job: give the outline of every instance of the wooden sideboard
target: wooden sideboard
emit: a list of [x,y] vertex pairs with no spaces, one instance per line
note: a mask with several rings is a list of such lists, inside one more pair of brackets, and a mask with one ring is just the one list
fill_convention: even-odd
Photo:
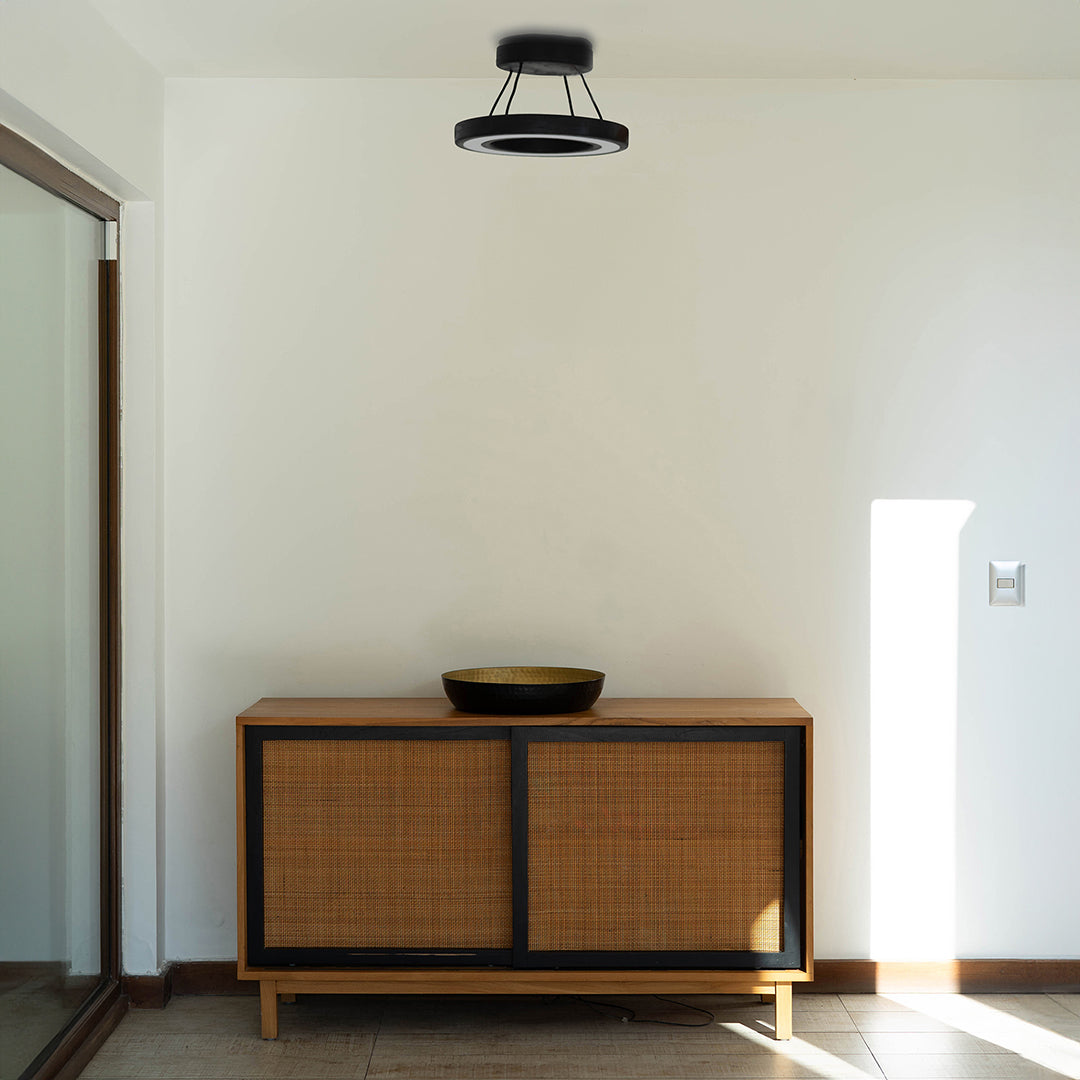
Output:
[[263,699],[237,717],[239,978],[260,981],[263,1038],[277,1037],[277,1001],[299,993],[536,994],[762,994],[775,1000],[775,1038],[791,1038],[791,984],[812,979],[812,718],[792,699],[606,699],[584,713],[552,716],[488,716],[460,713],[442,699],[310,699]]

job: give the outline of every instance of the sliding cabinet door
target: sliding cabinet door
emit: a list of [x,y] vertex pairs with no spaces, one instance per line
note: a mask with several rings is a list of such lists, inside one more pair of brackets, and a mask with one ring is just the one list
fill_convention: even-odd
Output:
[[246,864],[246,962],[252,965],[320,964],[342,966],[403,963],[437,965],[510,963],[512,940],[510,743],[507,731],[496,729],[321,727],[250,727],[245,730]]
[[654,728],[551,728],[518,728],[514,732],[515,832],[515,965],[529,967],[777,969],[802,966],[802,902],[804,875],[802,860],[804,747],[802,729],[777,727]]

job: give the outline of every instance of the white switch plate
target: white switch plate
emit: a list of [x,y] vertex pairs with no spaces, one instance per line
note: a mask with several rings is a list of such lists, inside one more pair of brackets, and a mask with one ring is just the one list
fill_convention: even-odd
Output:
[[1024,606],[1024,564],[1018,561],[990,561],[989,566],[989,606]]

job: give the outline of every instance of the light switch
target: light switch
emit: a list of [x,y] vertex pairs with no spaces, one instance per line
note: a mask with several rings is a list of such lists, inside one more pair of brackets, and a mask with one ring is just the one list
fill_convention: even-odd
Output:
[[991,561],[989,565],[989,602],[991,606],[1024,606],[1024,564],[1017,561]]

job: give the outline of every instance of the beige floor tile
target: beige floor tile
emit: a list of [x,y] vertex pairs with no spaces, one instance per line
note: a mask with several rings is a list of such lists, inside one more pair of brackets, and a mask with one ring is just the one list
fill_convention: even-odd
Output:
[[746,1080],[769,1077],[834,1077],[841,1080],[882,1076],[870,1054],[806,1054],[802,1059],[765,1052],[726,1053],[698,1042],[692,1045],[603,1038],[556,1039],[551,1037],[512,1039],[501,1036],[390,1036],[378,1038],[367,1080],[589,1080]]
[[[713,1012],[716,1022],[694,1027],[620,1022],[618,1009],[594,1011],[583,1001],[567,997],[392,997],[306,996],[279,1008],[280,1039],[266,1042],[258,1037],[258,1002],[253,997],[176,997],[165,1010],[138,1010],[128,1015],[85,1072],[87,1080],[360,1080],[562,1080],[763,1080],[769,1077],[844,1080],[887,1076],[899,1080],[1030,1080],[1080,1076],[1080,1014],[1071,1011],[1080,995],[983,995],[968,1001],[959,995],[905,995],[894,1000],[875,995],[797,995],[794,1002],[795,1038],[780,1043],[772,1038],[773,1007],[748,996],[677,996],[675,1000]],[[628,1005],[642,1017],[697,1022],[706,1018],[678,1005],[643,996],[601,999]],[[963,1031],[965,1012],[980,1024]]]
[[[489,1033],[506,1029],[522,1030],[551,1028],[581,1033],[603,1029],[617,1021],[622,1012],[618,1008],[591,1007],[584,1002],[563,996],[548,998],[525,996],[494,997],[477,995],[433,997],[402,996],[388,998],[381,1020],[380,1031],[387,1033],[406,1033],[427,1034],[461,1032]],[[603,1001],[624,1002],[636,1009],[640,1006],[640,1000],[611,997]]]
[[[712,1010],[727,1008],[747,1008],[760,1007],[770,1011],[773,1007],[771,1003],[761,1002],[759,995],[671,995],[677,1000]],[[845,1010],[838,994],[794,993],[793,998],[793,1010],[796,1014],[811,1011],[820,1011],[841,1013]]]
[[[726,994],[676,994],[661,995],[676,1001],[683,1002],[702,1008],[711,1009],[718,1007],[729,1007],[761,1004],[760,995]],[[641,1001],[655,1000],[655,995],[627,995],[626,1000],[633,999]]]
[[[1003,1050],[1018,1060],[1036,1063],[1061,1076],[1080,1078],[1080,1028],[1070,1013],[1058,1014],[1041,995],[1029,995],[1023,1000],[1013,996],[1008,1013],[984,1002],[994,1000],[1003,1005],[1002,996],[986,996],[985,1000],[955,995],[941,995],[935,1000],[923,997],[923,1008],[936,1014],[937,1018],[952,1025],[957,1030],[995,1047],[998,1054]],[[1030,1019],[1011,1015],[1024,1012]],[[872,1043],[871,1033],[864,1032],[865,1037]]]
[[[837,995],[821,995],[822,1001],[811,995],[793,997],[793,1016],[798,1017],[842,1017],[847,1014]],[[772,1017],[774,1013],[773,1003],[754,1001],[742,1003],[721,997],[711,999],[711,1005],[708,999],[684,999],[697,1004],[703,1000],[706,1006],[719,1017],[723,1013],[744,1013],[753,1012],[765,1017]]]
[[858,1033],[825,1033],[779,1041],[771,1037],[759,1038],[742,1030],[721,1026],[695,1030],[656,1029],[652,1030],[636,1029],[634,1025],[614,1025],[605,1031],[580,1035],[553,1030],[549,1031],[433,1034],[379,1034],[376,1049],[380,1051],[390,1048],[397,1050],[412,1045],[453,1055],[496,1049],[526,1056],[558,1051],[577,1051],[588,1056],[649,1053],[676,1055],[704,1052],[771,1055],[793,1044],[807,1053],[866,1054],[871,1053]]
[[856,1012],[850,1014],[858,1031],[863,1033],[876,1032],[951,1032],[959,1029],[944,1021],[920,1012],[909,1010],[907,1011],[878,1011]]
[[438,1035],[381,1034],[380,1042],[391,1038],[442,1039],[457,1052],[473,1045],[493,1045],[493,1040],[503,1047],[512,1047],[523,1052],[540,1053],[588,1044],[614,1054],[640,1051],[670,1054],[713,1052],[720,1054],[756,1054],[788,1056],[815,1055],[866,1055],[871,1052],[858,1032],[814,1033],[796,1035],[790,1040],[776,1040],[771,1032],[758,1032],[740,1025],[714,1025],[698,1029],[683,1029],[633,1024],[612,1024],[601,1030],[584,1033],[556,1028],[542,1030],[505,1028],[487,1033],[463,1032]]
[[[857,1035],[857,1030],[850,1016],[823,1012],[800,1017],[796,1015],[793,1020],[793,1032],[808,1039],[817,1034],[851,1033]],[[717,1023],[721,1026],[747,1033],[757,1033],[764,1037],[772,1039],[774,1028],[774,1018],[771,1014],[765,1015],[729,1013],[717,1015]],[[659,1030],[659,1026],[652,1028],[647,1025],[641,1025],[644,1030]]]
[[204,1078],[208,1080],[245,1080],[249,1078],[274,1080],[361,1080],[365,1075],[374,1042],[373,1035],[336,1035],[284,1037],[271,1041],[254,1036],[225,1036],[213,1034],[156,1034],[117,1045],[107,1042],[81,1074],[87,1080],[98,1078],[144,1078],[156,1080],[177,1080],[181,1078]]
[[952,1026],[988,1038],[994,1038],[998,1034],[1016,1039],[1018,1032],[1024,1037],[1034,1036],[1043,1031],[1054,1033],[1070,1039],[1080,1038],[1080,1018],[1047,995],[913,995],[905,999]]
[[1080,1016],[1080,994],[1050,994],[1049,997],[1058,1004],[1077,1015]]
[[883,995],[869,994],[839,994],[839,998],[844,1007],[851,1012],[889,1012],[906,1011],[909,1007]]
[[[812,995],[793,997],[793,1021],[795,1030],[842,1031],[855,1031],[854,1025],[836,995],[822,995],[824,1001],[806,1000]],[[720,1022],[744,1022],[748,1020],[756,1020],[765,1023],[771,1029],[776,1014],[772,1003],[763,1003],[755,1000],[743,1003],[722,997],[709,999],[683,999],[696,1003],[702,1002]]]
[[110,1038],[110,1042],[156,1034],[204,1034],[243,1035],[259,1032],[259,1002],[257,997],[240,995],[224,997],[185,996],[173,998],[164,1009],[131,1009]]
[[[727,1029],[733,1041],[723,1043],[724,1053],[762,1051],[787,1056],[799,1056],[809,1054],[841,1055],[870,1053],[869,1048],[859,1032],[815,1032],[795,1033],[791,1040],[775,1040],[771,1030],[766,1032],[754,1031],[738,1025],[731,1025]],[[714,1029],[694,1035],[705,1041],[711,1037]],[[649,1031],[645,1036],[650,1039],[655,1038],[655,1034]]]
[[[802,1034],[821,1032],[856,1032],[857,1028],[853,1018],[845,1012],[836,1012],[825,1010],[812,1010],[804,1011],[794,1010],[793,1015],[793,1031]],[[774,1022],[774,1015],[771,1007],[766,1007],[765,1011],[740,1010],[717,1015],[717,1020],[723,1023],[740,1023],[757,1030],[772,1031]]]
[[[381,1032],[443,1033],[473,1031],[486,1034],[492,1030],[536,1028],[557,1028],[566,1032],[604,1031],[631,1008],[639,1021],[654,1020],[673,1021],[696,1025],[709,1019],[694,1008],[707,1009],[719,1023],[750,1023],[762,1030],[772,1030],[774,1007],[751,996],[681,995],[668,1002],[646,995],[591,997],[581,1000],[567,996],[547,997],[481,997],[477,996],[388,998],[380,1027]],[[856,1029],[834,995],[821,995],[830,1001],[806,1003],[796,998],[793,1009],[795,1031],[852,1031]],[[633,1027],[651,1029],[651,1025],[636,1023]]]
[[881,1054],[877,1059],[888,1080],[926,1080],[931,1077],[943,1080],[1034,1080],[1061,1080],[1061,1074],[1015,1055],[991,1054],[924,1054]]
[[953,1026],[987,1040],[1000,1043],[1023,1052],[1023,1047],[1041,1042],[1080,1044],[1080,1023],[1052,1018],[1027,1020],[1009,1017],[998,1019],[982,1017],[977,1021],[965,1023],[958,1019],[953,1021]]
[[[250,996],[206,997],[185,996],[172,999],[164,1009],[130,1010],[110,1039],[110,1043],[129,1041],[146,1035],[171,1033],[186,1034],[260,1035],[259,998]],[[322,1034],[373,1034],[378,1030],[385,998],[360,995],[300,995],[294,1004],[279,1004],[279,1028],[282,1035]]]
[[1041,1019],[1060,1020],[1070,1023],[1077,1019],[1076,1015],[1048,995],[1042,994],[1010,995],[1006,994],[987,994],[983,995],[964,995],[968,999],[1007,1015],[1031,1021],[1037,1021]]
[[793,996],[793,1007],[798,1010],[819,1009],[829,1011],[840,1011],[844,1009],[840,995],[828,993],[800,992],[796,991]]
[[[659,1071],[654,1067],[647,1067],[642,1071],[620,1069],[598,1072],[585,1072],[571,1062],[564,1064],[560,1072],[544,1075],[543,1080],[789,1080],[882,1080],[883,1075],[876,1067],[873,1058],[867,1057],[867,1068],[877,1070],[869,1072],[844,1066],[834,1069],[783,1060],[749,1059],[725,1061],[680,1062],[678,1072]],[[386,1073],[370,1071],[367,1080],[531,1080],[534,1074],[517,1071],[512,1067],[500,1072],[497,1066],[482,1062],[478,1064],[465,1064],[459,1072],[439,1067],[436,1072],[409,1071]]]
[[386,1002],[386,998],[363,995],[299,995],[294,1003],[279,1004],[279,1029],[282,1034],[294,1035],[313,1034],[357,1034],[374,1033],[379,1030]]
[[1007,1053],[1006,1049],[997,1044],[961,1031],[946,1032],[864,1032],[861,1036],[873,1054],[957,1054],[988,1054]]

